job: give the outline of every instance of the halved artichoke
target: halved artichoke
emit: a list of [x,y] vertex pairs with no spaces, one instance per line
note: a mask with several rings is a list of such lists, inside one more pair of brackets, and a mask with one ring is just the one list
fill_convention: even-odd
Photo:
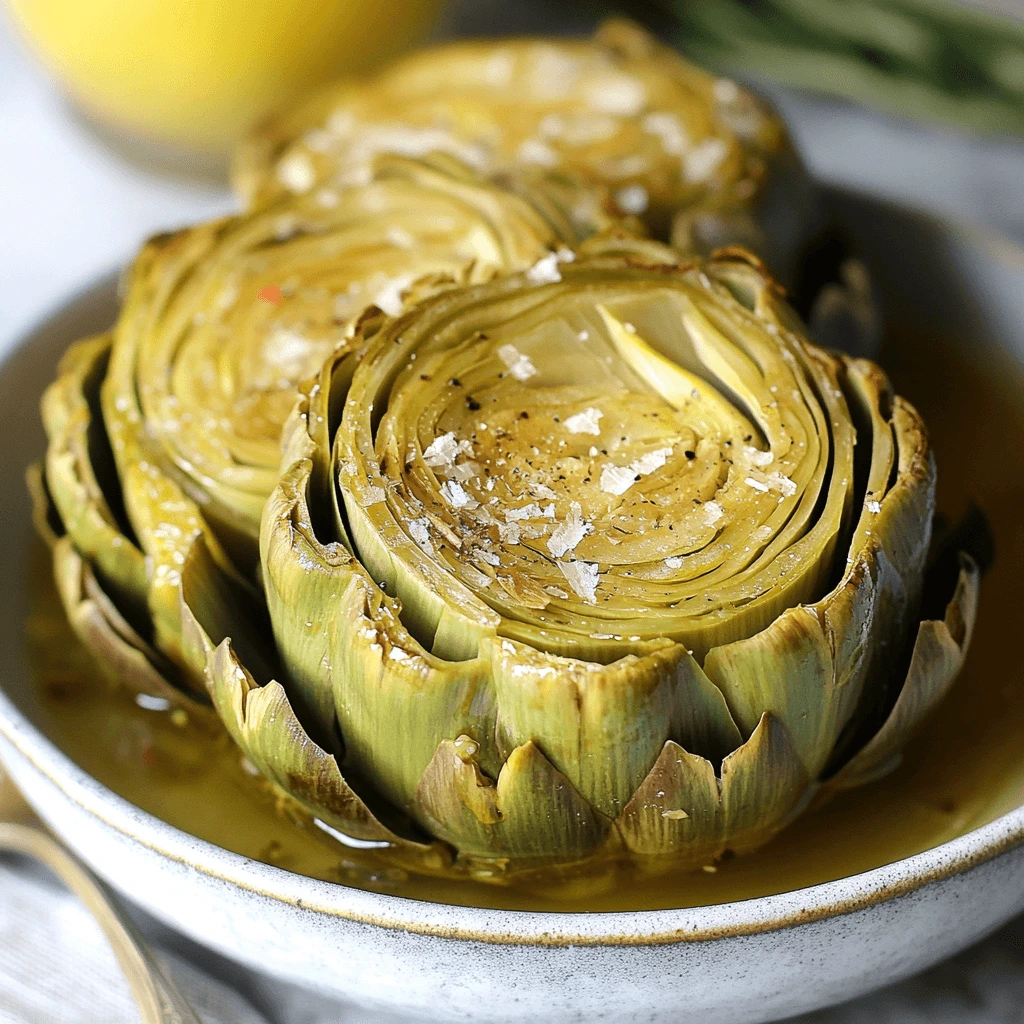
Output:
[[555,169],[609,189],[622,213],[641,215],[657,234],[674,239],[683,249],[707,252],[726,243],[742,243],[768,257],[776,273],[787,274],[813,208],[808,183],[780,120],[761,100],[731,81],[715,78],[661,44],[636,25],[616,18],[603,24],[591,40],[525,39],[449,43],[405,57],[364,82],[343,81],[268,122],[238,150],[234,172],[235,187],[245,202],[258,205],[284,193],[300,194],[364,180],[368,161],[381,151],[421,155],[439,149],[486,173],[516,165]]
[[373,161],[367,185],[333,194],[304,196],[151,240],[129,274],[122,314],[112,335],[84,340],[69,352],[42,403],[49,444],[43,485],[54,505],[58,579],[72,621],[81,624],[80,633],[109,663],[114,649],[174,677],[186,691],[205,697],[203,676],[183,645],[179,606],[182,588],[217,638],[230,634],[265,671],[275,663],[258,576],[258,534],[262,507],[279,478],[281,429],[296,399],[298,385],[350,344],[353,325],[362,316],[364,332],[420,295],[530,267],[545,257],[553,264],[585,234],[607,223],[598,203],[580,221],[569,207],[576,192],[554,177],[485,181],[454,160],[437,154],[428,161],[386,156]]
[[804,808],[815,793],[859,784],[889,767],[905,739],[955,679],[971,636],[979,573],[966,555],[942,620],[919,621],[936,472],[922,422],[873,363],[828,354],[803,340],[799,325],[759,266],[740,253],[685,266],[657,244],[621,242],[535,272],[437,294],[374,332],[357,328],[353,351],[331,358],[303,393],[286,429],[283,473],[262,514],[260,561],[281,674],[264,676],[184,588],[184,635],[224,723],[252,762],[320,819],[354,837],[418,850],[365,802],[401,811],[435,839],[471,858],[574,860],[600,853],[688,864],[762,844]]

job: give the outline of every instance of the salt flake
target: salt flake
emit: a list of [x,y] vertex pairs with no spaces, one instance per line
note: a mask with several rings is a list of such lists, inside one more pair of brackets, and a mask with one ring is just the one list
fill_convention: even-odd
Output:
[[556,253],[552,252],[539,259],[526,273],[527,279],[535,284],[556,283],[562,280],[558,267],[559,260]]
[[599,420],[605,415],[601,410],[591,407],[566,419],[564,425],[569,432],[575,434],[583,434],[600,435]]
[[599,582],[598,569],[598,564],[578,561],[556,563],[559,569],[573,591],[588,604],[596,604],[595,592]]
[[513,344],[506,344],[499,347],[497,354],[514,378],[523,382],[537,374],[537,370],[532,361],[528,356],[522,353]]
[[566,521],[558,525],[547,540],[548,549],[554,557],[561,558],[567,553],[573,551],[583,538],[593,531],[593,526],[584,520],[580,503],[573,501],[570,506],[570,516]]
[[442,496],[453,508],[475,508],[478,504],[466,490],[457,481],[449,480],[444,483],[440,490]]

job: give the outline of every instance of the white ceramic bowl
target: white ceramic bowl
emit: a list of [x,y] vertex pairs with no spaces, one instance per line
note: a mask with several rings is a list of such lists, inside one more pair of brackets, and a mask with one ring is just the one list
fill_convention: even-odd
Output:
[[[560,914],[481,910],[418,902],[308,879],[222,850],[163,823],[110,792],[72,763],[33,724],[33,703],[23,647],[29,516],[22,480],[25,462],[43,449],[35,404],[67,342],[108,324],[116,311],[113,284],[109,279],[59,310],[9,356],[0,373],[0,483],[4,512],[0,567],[6,614],[0,620],[0,755],[35,808],[81,857],[117,889],[176,929],[239,961],[373,1008],[446,1022],[746,1022],[769,1020],[834,1003],[911,974],[970,944],[1024,908],[1024,807],[934,850],[863,874],[781,895],[704,908],[618,914]],[[837,193],[831,200],[877,267],[886,306],[928,327],[1006,347],[1024,361],[1024,252],[975,229],[947,225],[867,199]]]

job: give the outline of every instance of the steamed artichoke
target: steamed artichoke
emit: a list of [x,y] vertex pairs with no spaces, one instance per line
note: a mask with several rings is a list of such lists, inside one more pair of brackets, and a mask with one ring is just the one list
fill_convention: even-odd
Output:
[[439,293],[397,319],[357,326],[351,350],[330,358],[302,394],[285,429],[283,472],[263,511],[260,541],[263,582],[280,665],[273,677],[244,651],[220,607],[210,608],[194,548],[183,547],[181,616],[190,664],[201,665],[216,711],[251,762],[322,821],[359,840],[392,844],[402,854],[427,849],[400,820],[468,858],[572,860],[598,854],[663,857],[677,866],[759,846],[802,810],[816,793],[860,784],[889,768],[905,739],[955,679],[971,637],[979,571],[965,555],[943,619],[920,621],[919,609],[934,506],[935,469],[922,422],[874,364],[827,353],[809,344],[769,278],[743,253],[683,266],[661,245],[623,240],[586,246],[578,257],[504,279]]
[[175,678],[186,691],[204,694],[202,676],[183,647],[179,602],[183,586],[219,636],[230,635],[266,670],[275,662],[272,650],[262,654],[266,617],[258,577],[258,534],[262,507],[278,480],[281,430],[303,380],[316,373],[326,358],[349,347],[353,326],[362,317],[372,323],[431,291],[528,268],[545,257],[553,261],[606,219],[598,203],[576,209],[592,197],[553,177],[508,178],[504,186],[481,179],[451,158],[436,155],[425,161],[383,155],[372,163],[369,183],[325,198],[311,195],[157,238],[146,245],[129,276],[122,315],[112,335],[85,340],[70,350],[42,404],[49,443],[44,480],[57,516],[57,575],[72,620],[105,664],[127,643],[149,687],[148,667]]
[[383,151],[418,155],[437,150],[448,152],[485,174],[509,166],[553,168],[609,190],[622,213],[641,215],[653,230],[686,250],[707,251],[727,243],[741,243],[767,257],[777,274],[788,275],[796,249],[814,217],[810,188],[781,122],[762,101],[730,81],[715,78],[662,45],[637,25],[616,19],[603,24],[591,40],[529,39],[451,43],[405,57],[366,82],[342,82],[269,122],[239,149],[234,176],[236,188],[246,202],[257,205],[284,193],[297,194],[361,182],[371,157]]

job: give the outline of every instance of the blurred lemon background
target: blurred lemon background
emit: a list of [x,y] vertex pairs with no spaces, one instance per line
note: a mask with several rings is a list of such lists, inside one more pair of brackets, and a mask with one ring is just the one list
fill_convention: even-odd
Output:
[[8,0],[13,21],[37,56],[59,80],[80,110],[102,127],[169,150],[179,150],[211,163],[225,161],[232,145],[245,130],[273,110],[314,87],[335,78],[359,74],[425,38],[433,28],[444,0],[115,0]]

